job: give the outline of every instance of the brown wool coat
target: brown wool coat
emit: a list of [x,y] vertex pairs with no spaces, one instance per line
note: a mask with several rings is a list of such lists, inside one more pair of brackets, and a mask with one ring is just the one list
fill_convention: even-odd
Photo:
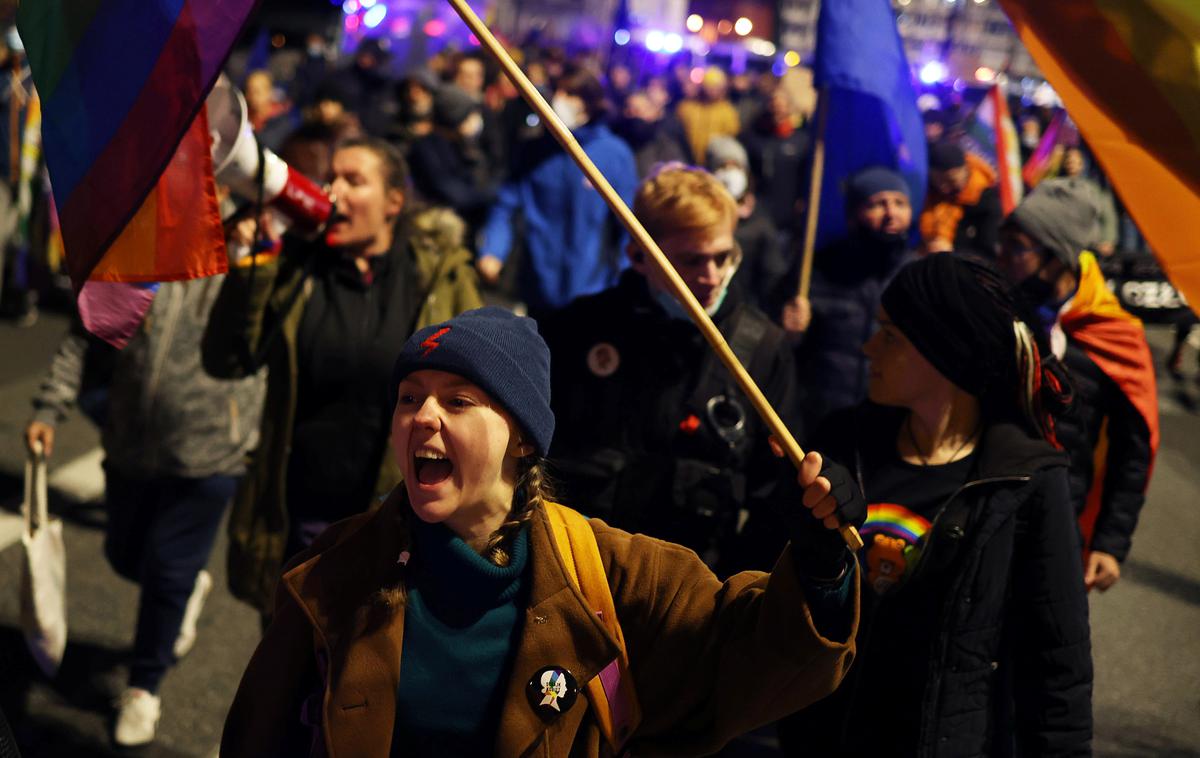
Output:
[[[690,550],[640,535],[632,535],[592,521],[631,659],[631,670],[644,716],[627,745],[635,755],[695,755],[711,753],[735,736],[794,712],[834,691],[854,657],[854,630],[845,644],[825,639],[815,630],[788,550],[771,573],[745,572],[721,583]],[[404,629],[403,566],[396,559],[408,546],[400,510],[408,510],[402,487],[381,508],[334,525],[284,576],[276,595],[276,616],[248,665],[227,719],[220,752],[223,758],[281,755],[289,733],[296,734],[300,700],[315,679],[317,652],[329,661],[322,717],[325,751],[331,756],[387,756],[391,744]],[[530,525],[529,602],[504,703],[494,754],[500,756],[598,756],[610,754],[583,694],[559,717],[545,722],[526,699],[526,683],[542,666],[560,666],[575,674],[581,686],[616,657],[617,647],[573,586],[553,546],[546,514],[539,508]],[[382,587],[401,587],[390,607],[381,597]],[[858,618],[858,582],[853,583],[854,628]]]

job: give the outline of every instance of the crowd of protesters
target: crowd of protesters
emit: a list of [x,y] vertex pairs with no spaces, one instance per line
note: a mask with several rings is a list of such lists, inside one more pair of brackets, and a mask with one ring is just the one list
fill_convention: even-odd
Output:
[[[142,588],[134,660],[113,736],[124,747],[152,741],[161,711],[157,685],[190,645],[211,579],[203,569],[230,500],[229,587],[261,613],[265,632],[227,722],[223,755],[371,752],[524,750],[544,730],[553,749],[603,755],[602,741],[701,754],[774,720],[787,755],[1090,755],[1092,670],[1086,592],[1113,587],[1132,542],[1158,443],[1154,374],[1142,327],[1105,288],[1097,260],[1143,244],[1081,144],[1063,149],[1060,177],[1042,181],[1005,217],[992,169],[963,138],[968,109],[952,99],[926,111],[930,177],[924,198],[890,167],[870,166],[843,178],[847,234],[814,252],[811,290],[797,288],[815,93],[806,70],[757,74],[678,66],[650,72],[546,47],[516,51],[532,81],[657,242],[801,445],[821,452],[796,474],[651,262],[508,80],[478,51],[446,51],[397,76],[386,43],[368,39],[341,65],[313,43],[288,82],[262,69],[242,73],[250,122],[261,142],[330,190],[337,215],[319,240],[279,233],[270,214],[226,200],[230,272],[224,278],[163,287],[143,330],[116,356],[74,327],[38,394],[26,438],[51,452],[55,424],[98,393],[105,432],[109,560]],[[569,585],[552,559],[550,480],[563,503],[608,525],[595,527],[636,700],[636,716],[619,738],[591,699],[586,722],[566,710],[613,654],[587,617],[547,621],[550,594]],[[524,705],[533,641],[563,652],[535,688],[545,700]],[[1050,114],[1034,106],[1018,112],[1023,148],[1032,151]],[[852,561],[831,526],[858,523],[866,545]],[[680,544],[692,555],[618,530]],[[462,693],[438,696],[451,678]]]

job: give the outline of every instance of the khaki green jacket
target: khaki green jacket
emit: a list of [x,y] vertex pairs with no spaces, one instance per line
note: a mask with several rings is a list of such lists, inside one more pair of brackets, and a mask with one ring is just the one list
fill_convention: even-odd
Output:
[[[744,571],[721,583],[691,550],[641,535],[632,535],[591,520],[629,655],[630,669],[642,717],[625,744],[633,755],[709,755],[736,736],[783,717],[833,692],[852,663],[859,605],[859,581],[853,580],[848,640],[827,640],[815,628],[789,547],[770,574]],[[397,691],[403,663],[406,564],[397,559],[411,548],[404,519],[410,509],[402,486],[379,509],[341,522],[325,532],[281,579],[274,619],[248,664],[225,724],[220,753],[223,758],[279,756],[308,745],[313,733],[300,723],[300,701],[315,702],[325,754],[331,757],[388,756],[393,736]],[[527,698],[526,683],[546,665],[568,669],[582,686],[613,660],[619,648],[569,577],[554,546],[545,510],[538,506],[529,525],[528,600],[504,698],[493,756],[594,757],[612,755],[584,694],[558,716],[541,718]]]
[[[228,581],[232,594],[263,611],[271,608],[272,595],[283,564],[288,533],[286,481],[298,392],[297,335],[313,286],[309,263],[311,255],[334,254],[319,244],[292,256],[287,250],[276,259],[255,265],[232,265],[212,313],[203,346],[205,369],[215,376],[242,376],[266,364],[268,372],[259,446],[252,454],[234,501],[229,524]],[[407,234],[397,234],[397,244],[408,248],[401,274],[410,278],[409,297],[412,311],[401,316],[411,323],[411,332],[483,304],[470,254],[461,243],[461,221],[443,209],[430,209],[419,213],[406,223]],[[387,494],[401,479],[389,448],[382,457],[375,492],[377,498]],[[362,503],[363,511],[372,503]]]

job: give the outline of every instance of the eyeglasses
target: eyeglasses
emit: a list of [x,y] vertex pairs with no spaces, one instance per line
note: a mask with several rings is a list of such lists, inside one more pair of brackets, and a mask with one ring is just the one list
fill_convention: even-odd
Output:
[[742,254],[740,246],[736,244],[727,250],[712,253],[686,252],[673,256],[673,261],[678,268],[700,268],[706,266],[711,262],[719,269],[723,269],[729,266],[740,262]]

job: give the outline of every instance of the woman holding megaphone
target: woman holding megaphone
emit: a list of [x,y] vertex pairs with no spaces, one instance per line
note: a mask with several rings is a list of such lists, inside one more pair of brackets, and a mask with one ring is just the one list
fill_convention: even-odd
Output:
[[[266,612],[284,559],[304,548],[328,524],[367,509],[376,497],[392,490],[400,476],[387,450],[388,377],[399,346],[416,328],[481,304],[469,253],[461,243],[461,222],[445,210],[408,208],[409,169],[397,149],[378,139],[359,139],[343,143],[334,151],[328,192],[333,204],[331,217],[315,239],[289,234],[269,252],[231,244],[231,265],[205,339],[205,366],[214,375],[241,375],[268,367],[268,389],[259,445],[235,499],[230,522],[229,581],[233,594]],[[264,175],[278,159],[267,154]]]

